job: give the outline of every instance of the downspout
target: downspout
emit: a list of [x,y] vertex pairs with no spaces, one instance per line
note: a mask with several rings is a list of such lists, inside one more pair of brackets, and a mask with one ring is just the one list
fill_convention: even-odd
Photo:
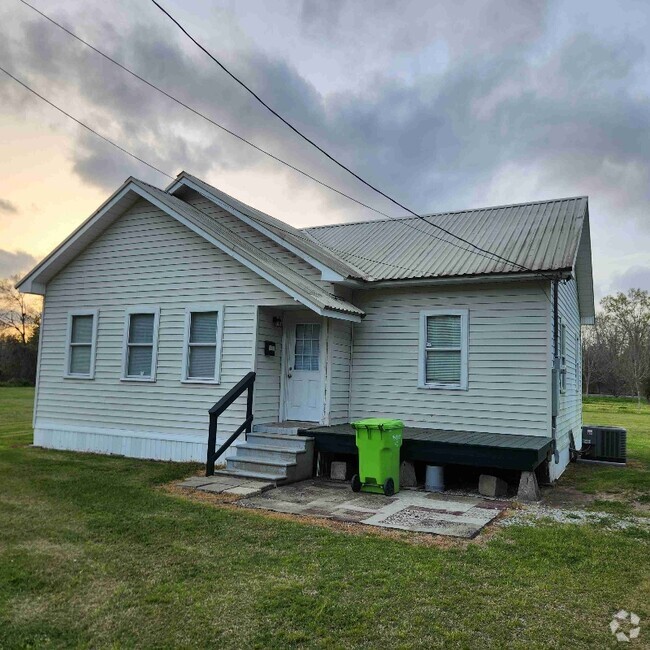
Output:
[[559,313],[558,306],[559,300],[558,295],[559,281],[557,278],[553,280],[553,353],[552,376],[552,403],[551,426],[551,450],[556,464],[559,463],[559,452],[557,449],[557,420],[559,408],[559,380],[560,368],[559,345]]

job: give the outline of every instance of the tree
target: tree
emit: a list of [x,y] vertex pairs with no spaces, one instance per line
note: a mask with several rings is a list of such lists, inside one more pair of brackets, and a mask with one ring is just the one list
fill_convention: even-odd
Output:
[[582,328],[582,369],[584,392],[586,396],[590,395],[593,384],[601,385],[612,379],[615,372],[616,365],[611,350],[611,332],[610,319],[602,314],[596,314],[594,326],[586,326]]
[[633,390],[639,404],[644,387],[650,377],[650,293],[639,289],[630,289],[627,294],[619,293],[613,296],[607,296],[600,302],[606,316],[610,318],[617,341],[617,368],[621,380]]
[[15,286],[20,276],[13,276],[8,279],[0,280],[0,333],[18,338],[23,345],[27,345],[32,330],[40,324],[41,313],[39,300],[21,292]]

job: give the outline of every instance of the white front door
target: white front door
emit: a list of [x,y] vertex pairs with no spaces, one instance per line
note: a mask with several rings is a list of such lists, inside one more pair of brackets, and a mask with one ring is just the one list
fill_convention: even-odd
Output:
[[321,318],[292,316],[284,318],[286,336],[285,374],[284,419],[289,420],[320,422],[324,413],[323,376],[323,360],[322,329]]

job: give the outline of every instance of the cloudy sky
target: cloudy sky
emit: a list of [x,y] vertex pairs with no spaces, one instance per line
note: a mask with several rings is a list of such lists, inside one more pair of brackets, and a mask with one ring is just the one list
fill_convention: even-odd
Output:
[[[190,31],[278,110],[344,162],[413,209],[422,213],[589,194],[597,297],[634,286],[650,289],[650,54],[645,44],[650,24],[648,0],[615,2],[511,0],[386,1],[382,0],[253,0],[247,1],[161,0]],[[371,218],[375,215],[262,156],[138,82],[43,19],[18,0],[3,0],[0,9],[0,65],[55,103],[172,176],[185,169],[258,208],[298,226]],[[61,241],[131,174],[163,187],[169,180],[108,146],[0,74],[0,276],[23,271]],[[215,120],[348,193],[396,216],[401,212],[326,161],[257,104],[187,40],[149,0],[30,0],[34,5],[115,58]]]

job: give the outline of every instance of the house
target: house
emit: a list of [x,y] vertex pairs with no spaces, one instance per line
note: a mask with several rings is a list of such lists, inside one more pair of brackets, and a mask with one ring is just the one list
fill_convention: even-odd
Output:
[[[45,447],[120,454],[142,458],[205,461],[209,409],[251,371],[255,372],[252,413],[256,425],[297,422],[294,432],[308,431],[321,451],[355,451],[349,422],[371,416],[399,417],[409,429],[402,452],[418,460],[532,470],[555,480],[569,463],[570,446],[581,446],[581,324],[593,323],[594,307],[587,197],[579,197],[448,213],[296,229],[241,202],[187,173],[181,173],[165,191],[131,177],[84,223],[19,283],[20,290],[45,296],[34,415],[34,443]],[[219,441],[226,439],[246,419],[246,399],[243,395],[219,416]],[[494,255],[482,253],[466,242],[476,243]]]

